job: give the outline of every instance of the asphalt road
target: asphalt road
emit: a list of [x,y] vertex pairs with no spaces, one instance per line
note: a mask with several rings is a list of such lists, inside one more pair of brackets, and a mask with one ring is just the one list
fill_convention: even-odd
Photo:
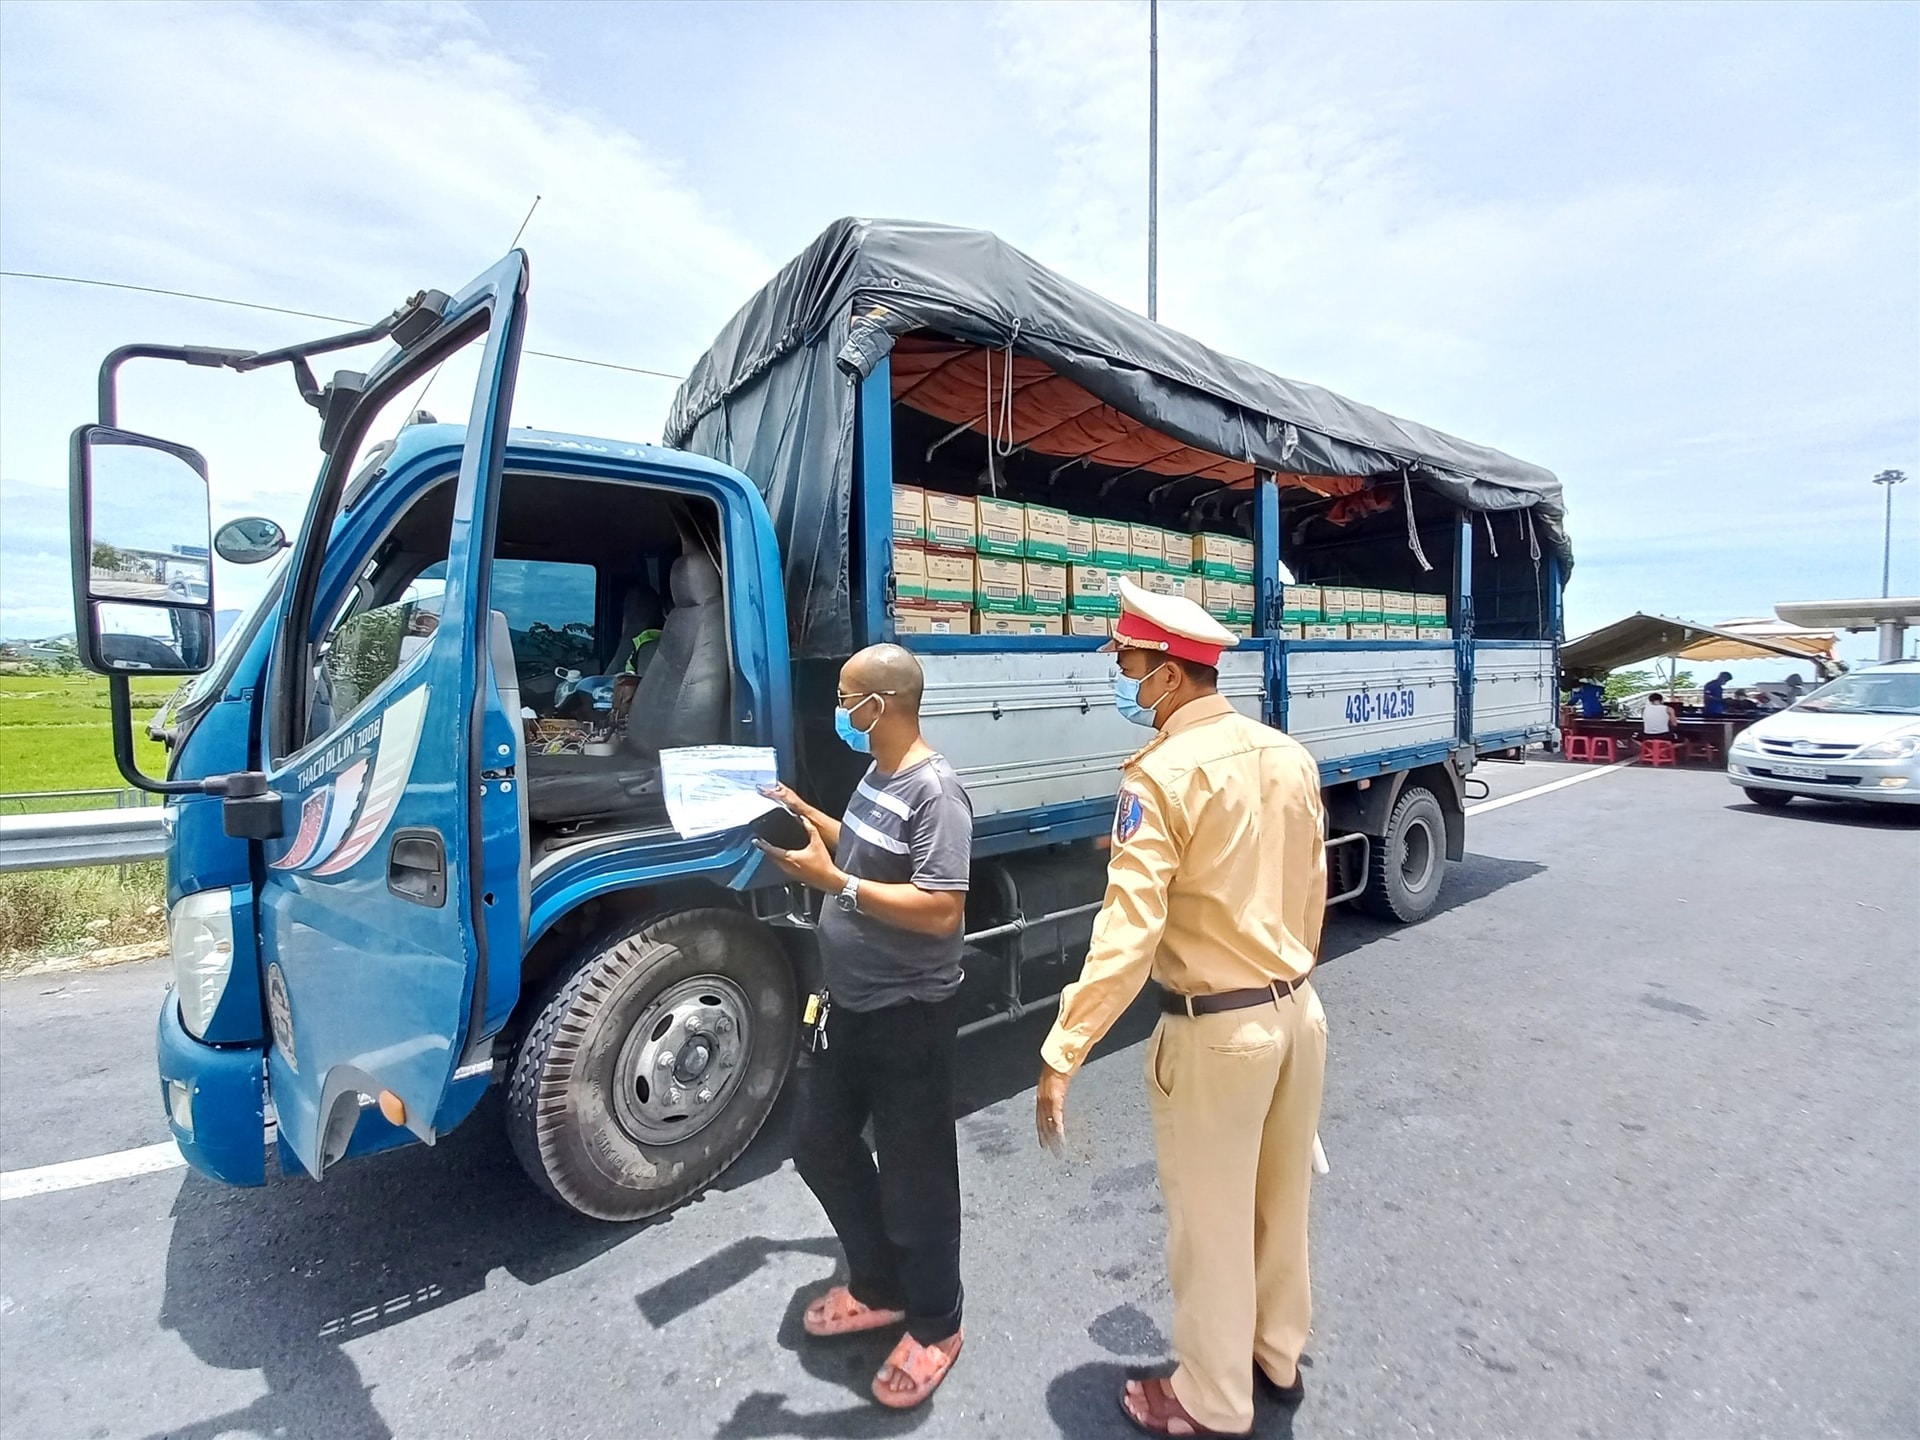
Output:
[[[1915,1436],[1920,1420],[1920,825],[1807,804],[1763,814],[1712,774],[1625,770],[1477,816],[1445,911],[1406,931],[1339,916],[1318,978],[1333,1038],[1322,1132],[1332,1167],[1314,1196],[1316,1319],[1302,1409],[1261,1414],[1265,1435],[1587,1437]],[[177,1170],[0,1204],[0,1427],[9,1437],[718,1436],[1125,1436],[1114,1398],[1126,1369],[1161,1358],[1170,1311],[1139,1048],[1151,1017],[1135,1013],[1073,1087],[1073,1160],[1045,1158],[1032,1142],[1031,1084],[1045,1017],[962,1046],[969,1344],[951,1380],[926,1411],[890,1417],[863,1399],[886,1342],[807,1343],[798,1314],[835,1266],[832,1238],[783,1156],[784,1114],[717,1191],[654,1223],[617,1229],[571,1218],[532,1193],[487,1110],[440,1145],[354,1163],[327,1180],[230,1191]],[[0,984],[0,1170],[12,1171],[164,1140],[152,1067],[152,1020],[165,976],[151,965]],[[1538,763],[1483,771],[1507,794],[1572,772]]]

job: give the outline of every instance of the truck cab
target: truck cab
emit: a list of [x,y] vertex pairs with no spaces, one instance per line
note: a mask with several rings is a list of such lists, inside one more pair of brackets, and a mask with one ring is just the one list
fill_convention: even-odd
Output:
[[[445,1135],[501,1084],[511,1145],[537,1187],[580,1214],[628,1221],[679,1203],[723,1173],[763,1125],[794,1061],[801,998],[814,985],[813,898],[765,868],[748,829],[689,839],[672,828],[662,795],[662,752],[714,743],[768,748],[788,782],[823,806],[844,800],[861,771],[830,726],[834,672],[856,645],[898,639],[927,669],[926,728],[976,799],[975,873],[966,916],[970,1029],[1042,1008],[1074,972],[1101,897],[1118,766],[1144,737],[1114,709],[1102,635],[1053,619],[937,633],[899,589],[913,541],[895,532],[898,493],[923,485],[965,505],[1047,499],[1045,445],[1005,445],[926,398],[931,358],[1002,352],[956,322],[849,361],[848,327],[872,312],[857,295],[788,295],[838,318],[813,333],[776,317],[785,348],[757,369],[737,333],[724,334],[677,400],[667,447],[519,429],[510,424],[528,284],[518,251],[455,295],[425,291],[368,329],[267,353],[132,345],[102,365],[100,419],[74,433],[75,609],[87,663],[109,677],[118,761],[132,782],[170,795],[169,928],[175,980],[158,1020],[160,1100],[191,1165],[230,1184],[264,1184],[270,1143],[282,1173],[322,1178],[343,1160]],[[1464,785],[1479,755],[1551,736],[1560,572],[1550,544],[1525,570],[1477,561],[1475,517],[1436,474],[1415,530],[1390,505],[1396,487],[1414,504],[1412,468],[1320,485],[1333,494],[1386,494],[1349,527],[1288,506],[1283,477],[1312,478],[1291,423],[1271,432],[1297,470],[1195,450],[1204,515],[1165,481],[1089,450],[1061,496],[1245,542],[1259,600],[1221,669],[1221,692],[1247,713],[1294,731],[1318,759],[1333,821],[1334,892],[1406,921],[1428,912],[1464,842]],[[117,427],[116,375],[135,359],[246,370],[285,366],[320,416],[321,468],[297,536],[254,516],[210,533],[207,466],[192,448]],[[1309,568],[1357,583],[1407,573],[1407,534],[1450,625],[1392,640],[1310,637],[1286,613],[1288,583]],[[193,676],[167,721],[169,775],[142,776],[131,758],[129,675]],[[281,567],[214,658],[210,556]],[[766,318],[788,275],[844,276],[816,252],[875,239],[836,227],[741,314]],[[379,341],[390,348],[372,367],[315,384],[311,359]],[[418,409],[424,393],[471,380],[466,420],[442,425]],[[1163,446],[1142,404],[1127,442]],[[977,486],[969,453],[986,445],[988,474]],[[1317,464],[1357,466],[1352,447]]]

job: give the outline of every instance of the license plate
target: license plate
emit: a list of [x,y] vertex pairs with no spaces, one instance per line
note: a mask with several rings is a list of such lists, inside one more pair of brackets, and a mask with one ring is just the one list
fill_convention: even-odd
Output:
[[1810,766],[1789,764],[1776,764],[1773,768],[1778,776],[1789,778],[1798,778],[1814,780],[1827,780],[1827,772],[1822,768]]

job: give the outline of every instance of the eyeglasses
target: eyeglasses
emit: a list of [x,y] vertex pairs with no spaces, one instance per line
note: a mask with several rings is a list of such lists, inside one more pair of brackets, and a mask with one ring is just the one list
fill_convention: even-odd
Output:
[[899,693],[892,690],[878,690],[851,694],[843,691],[836,691],[836,701],[843,708],[852,709],[856,703],[864,703],[864,699],[873,698],[877,696],[891,696]]

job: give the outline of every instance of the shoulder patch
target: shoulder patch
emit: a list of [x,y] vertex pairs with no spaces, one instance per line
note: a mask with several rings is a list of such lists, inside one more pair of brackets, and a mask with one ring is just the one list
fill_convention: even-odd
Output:
[[1121,788],[1118,797],[1114,825],[1114,838],[1117,843],[1126,843],[1138,832],[1144,822],[1144,808],[1140,797],[1127,788]]

